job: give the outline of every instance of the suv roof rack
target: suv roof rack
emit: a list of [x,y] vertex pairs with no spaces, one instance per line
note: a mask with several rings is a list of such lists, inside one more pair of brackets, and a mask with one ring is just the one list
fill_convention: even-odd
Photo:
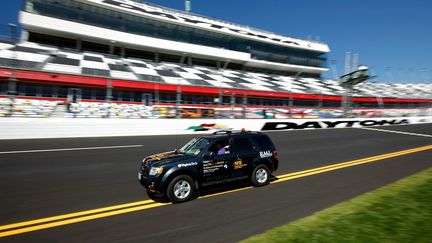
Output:
[[230,134],[234,131],[232,130],[219,130],[214,132],[213,131],[213,135],[220,134]]
[[220,130],[213,132],[213,135],[222,134],[228,134],[237,133],[241,133],[248,132],[244,129],[238,130],[230,130],[222,129],[224,130]]

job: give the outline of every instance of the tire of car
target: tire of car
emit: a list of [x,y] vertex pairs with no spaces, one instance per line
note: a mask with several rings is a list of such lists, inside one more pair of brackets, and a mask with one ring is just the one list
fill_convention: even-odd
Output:
[[179,203],[187,201],[193,197],[195,195],[196,189],[194,180],[189,176],[185,175],[179,175],[170,181],[167,188],[167,196],[170,201],[174,203]]
[[269,184],[270,178],[270,172],[267,166],[263,164],[258,164],[260,165],[256,166],[252,172],[251,178],[251,182],[253,186],[258,187],[263,186]]
[[169,201],[166,196],[167,195],[159,193],[151,192],[148,190],[147,189],[147,194],[151,200],[155,201],[156,202],[165,203],[169,202]]

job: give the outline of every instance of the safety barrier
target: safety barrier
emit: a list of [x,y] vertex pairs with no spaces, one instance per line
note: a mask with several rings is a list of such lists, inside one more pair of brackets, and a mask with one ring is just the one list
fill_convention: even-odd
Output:
[[223,129],[239,130],[243,128],[254,131],[282,131],[312,129],[319,129],[378,126],[389,125],[403,125],[425,123],[432,123],[432,116],[423,117],[403,117],[381,118],[355,118],[333,119],[225,119],[156,119],[134,120],[112,119],[78,119],[56,118],[50,119],[16,118],[4,118],[0,119],[0,139],[16,139],[49,138],[92,137],[131,136],[193,134],[210,133]]

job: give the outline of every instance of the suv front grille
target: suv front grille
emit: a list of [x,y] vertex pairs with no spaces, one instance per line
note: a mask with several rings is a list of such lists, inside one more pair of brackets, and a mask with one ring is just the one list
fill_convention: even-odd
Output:
[[149,173],[149,169],[148,165],[143,165],[142,164],[141,169],[144,175],[148,175]]

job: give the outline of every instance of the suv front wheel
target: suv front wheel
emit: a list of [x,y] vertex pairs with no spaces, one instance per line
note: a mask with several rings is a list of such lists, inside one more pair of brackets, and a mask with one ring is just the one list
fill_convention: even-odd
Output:
[[165,194],[158,193],[152,192],[148,190],[147,189],[147,194],[149,197],[151,199],[156,202],[162,203],[166,203],[169,202]]
[[167,190],[167,195],[169,200],[174,203],[179,203],[187,201],[193,197],[194,195],[196,190],[194,180],[189,176],[185,175],[181,175],[176,177],[169,183]]
[[259,164],[261,165],[256,166],[253,171],[251,177],[251,181],[253,185],[253,186],[258,187],[263,186],[269,184],[270,174],[270,172],[267,166],[263,164]]

